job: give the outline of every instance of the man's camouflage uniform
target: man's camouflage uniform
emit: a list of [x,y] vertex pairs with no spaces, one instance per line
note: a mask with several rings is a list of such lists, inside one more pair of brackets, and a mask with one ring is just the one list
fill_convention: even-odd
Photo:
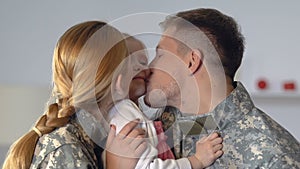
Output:
[[[290,133],[266,114],[254,106],[248,93],[241,83],[237,82],[234,91],[211,112],[204,115],[190,115],[182,113],[172,107],[167,107],[162,114],[160,119],[165,125],[166,133],[170,134],[168,139],[173,138],[172,143],[174,146],[174,151],[176,158],[186,157],[194,154],[196,141],[204,135],[210,134],[215,131],[220,133],[223,138],[223,148],[224,154],[218,159],[209,168],[223,169],[224,168],[263,168],[267,169],[272,168],[285,169],[300,168],[300,144]],[[174,126],[171,122],[175,115],[176,119]]]

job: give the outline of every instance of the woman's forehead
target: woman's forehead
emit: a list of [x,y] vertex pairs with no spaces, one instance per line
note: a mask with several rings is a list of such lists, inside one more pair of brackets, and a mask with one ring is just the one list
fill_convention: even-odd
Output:
[[139,40],[134,38],[135,37],[128,37],[130,38],[126,38],[126,42],[130,53],[133,53],[140,50],[144,50],[145,48],[144,44]]

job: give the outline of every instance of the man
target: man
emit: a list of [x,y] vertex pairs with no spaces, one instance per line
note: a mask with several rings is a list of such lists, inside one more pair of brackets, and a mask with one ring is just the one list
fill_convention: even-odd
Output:
[[168,106],[160,119],[165,124],[164,128],[169,136],[169,140],[174,146],[174,151],[176,158],[187,157],[195,152],[195,142],[204,134],[209,134],[215,131],[219,132],[223,138],[223,155],[210,167],[215,168],[300,168],[300,144],[291,134],[253,104],[248,93],[242,84],[234,81],[235,74],[241,63],[244,51],[244,39],[237,24],[232,17],[225,15],[214,9],[197,9],[177,13],[176,16],[170,16],[161,24],[164,32],[157,47],[157,55],[150,65],[151,71],[145,102],[152,107]]

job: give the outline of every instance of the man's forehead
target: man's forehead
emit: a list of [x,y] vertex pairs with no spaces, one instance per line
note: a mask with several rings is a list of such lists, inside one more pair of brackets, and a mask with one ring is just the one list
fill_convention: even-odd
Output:
[[156,48],[159,49],[164,49],[168,48],[168,46],[176,45],[176,43],[175,39],[171,37],[168,35],[162,35],[160,40]]

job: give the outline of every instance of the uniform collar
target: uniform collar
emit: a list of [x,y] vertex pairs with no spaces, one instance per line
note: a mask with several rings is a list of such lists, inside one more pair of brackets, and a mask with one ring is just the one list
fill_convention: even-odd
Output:
[[[234,82],[235,89],[231,92],[229,96],[228,96],[210,112],[200,115],[193,115],[189,114],[181,113],[180,117],[178,117],[178,121],[187,119],[197,121],[204,121],[204,124],[201,124],[205,127],[212,128],[209,126],[214,126],[218,127],[216,129],[220,130],[224,129],[227,125],[235,121],[242,119],[244,115],[251,111],[254,107],[254,105],[251,99],[249,94],[241,82]],[[208,119],[214,119],[212,120],[206,120]],[[210,130],[214,130],[213,128]]]
[[224,129],[227,125],[235,121],[235,122],[243,118],[244,115],[251,111],[254,107],[254,105],[251,99],[249,94],[241,82],[234,82],[235,86],[236,86],[229,96],[218,105],[217,105],[215,109],[209,113],[207,114],[211,114],[217,125],[220,130]]

